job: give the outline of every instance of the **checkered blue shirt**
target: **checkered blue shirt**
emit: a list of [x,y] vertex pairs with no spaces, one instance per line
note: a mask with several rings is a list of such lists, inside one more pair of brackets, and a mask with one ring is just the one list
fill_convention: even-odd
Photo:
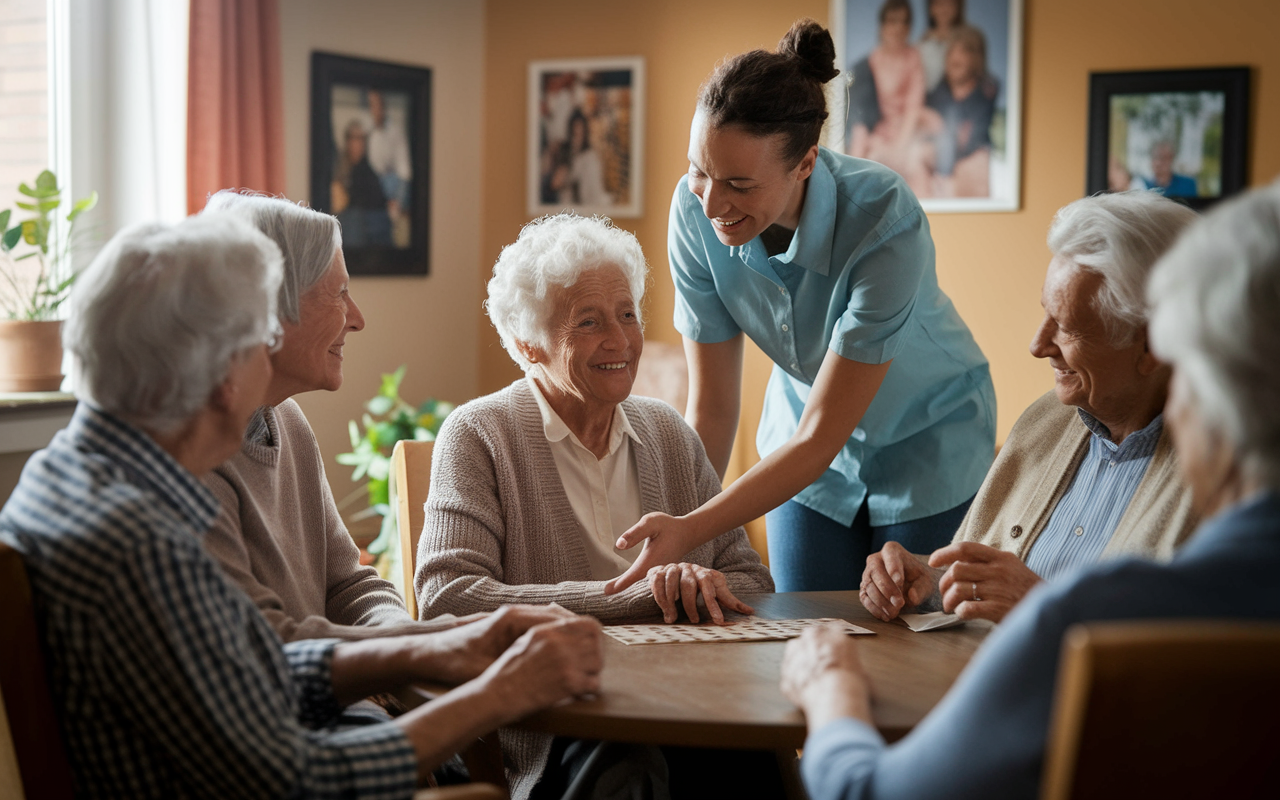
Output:
[[390,723],[343,730],[335,727],[340,711],[329,680],[334,640],[282,643],[248,597],[225,579],[217,563],[206,554],[199,539],[219,511],[213,495],[140,430],[82,403],[67,428],[29,461],[12,496],[0,514],[0,538],[22,552],[33,589],[54,697],[79,796],[93,797],[212,797],[402,798],[411,796],[417,779],[414,752],[402,732]]

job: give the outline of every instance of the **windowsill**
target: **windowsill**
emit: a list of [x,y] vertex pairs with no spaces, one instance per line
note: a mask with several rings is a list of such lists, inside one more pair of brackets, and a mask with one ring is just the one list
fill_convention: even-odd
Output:
[[0,454],[31,452],[45,447],[56,432],[64,427],[70,420],[76,404],[74,395],[63,392],[34,392],[30,393],[0,393]]

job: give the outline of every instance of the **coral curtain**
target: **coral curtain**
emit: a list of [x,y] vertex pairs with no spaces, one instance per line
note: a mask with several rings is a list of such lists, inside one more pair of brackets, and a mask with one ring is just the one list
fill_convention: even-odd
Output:
[[284,192],[282,96],[279,20],[277,0],[190,0],[187,150],[187,211],[192,214],[203,208],[210,194],[224,188],[246,188],[276,194]]

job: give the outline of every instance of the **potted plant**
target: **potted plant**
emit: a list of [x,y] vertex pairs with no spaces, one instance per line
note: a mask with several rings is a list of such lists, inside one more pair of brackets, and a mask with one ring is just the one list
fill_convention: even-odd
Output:
[[30,213],[28,219],[14,220],[11,208],[0,212],[0,306],[4,319],[0,319],[0,391],[17,392],[54,391],[60,387],[62,379],[61,321],[57,317],[59,308],[68,296],[76,275],[71,266],[71,243],[77,219],[97,203],[97,192],[74,203],[65,218],[65,230],[54,217],[63,201],[55,174],[45,169],[37,178],[33,187],[23,182],[17,190],[29,200],[16,202],[17,209]]
[[429,399],[415,407],[401,398],[399,388],[407,369],[406,365],[401,365],[394,373],[382,375],[379,393],[365,404],[366,411],[359,426],[355,420],[348,421],[352,451],[337,455],[338,464],[354,467],[352,481],[367,479],[364,489],[369,506],[351,515],[347,522],[352,523],[375,516],[382,518],[379,534],[365,549],[371,562],[383,577],[398,584],[400,573],[397,562],[399,554],[397,515],[391,503],[389,487],[391,453],[396,442],[405,439],[424,441],[434,440],[444,420],[457,407],[451,402]]

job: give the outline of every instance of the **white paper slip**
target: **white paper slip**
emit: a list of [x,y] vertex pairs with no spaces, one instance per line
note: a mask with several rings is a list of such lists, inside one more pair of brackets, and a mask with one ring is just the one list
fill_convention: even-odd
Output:
[[963,620],[956,615],[939,611],[925,614],[900,614],[899,618],[905,622],[911,630],[919,632],[924,631],[941,629],[963,624]]
[[805,628],[826,623],[834,623],[843,627],[848,634],[874,634],[869,630],[840,619],[809,619],[769,620],[751,616],[740,618],[722,626],[710,623],[686,624],[611,625],[604,628],[605,633],[623,644],[658,644],[702,642],[763,641],[788,639],[800,636]]

